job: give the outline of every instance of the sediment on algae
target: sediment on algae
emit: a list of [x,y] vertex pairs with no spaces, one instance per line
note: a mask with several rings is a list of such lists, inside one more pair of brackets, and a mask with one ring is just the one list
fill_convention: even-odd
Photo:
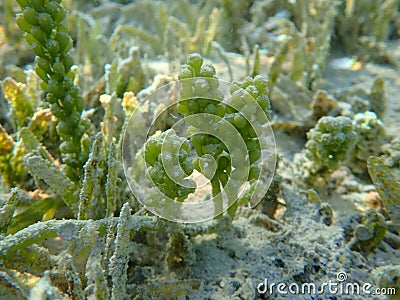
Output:
[[[399,0],[363,1],[333,1],[323,0],[281,1],[272,0],[242,1],[111,1],[5,0],[0,5],[0,138],[0,297],[16,299],[95,299],[152,298],[169,299],[181,297],[230,299],[236,297],[251,299],[259,297],[257,286],[263,278],[283,282],[314,282],[322,284],[344,269],[352,281],[371,282],[381,287],[396,287],[399,270],[399,185],[400,143],[394,133],[398,128],[397,81],[400,54],[394,48],[400,36]],[[249,201],[257,169],[253,167],[247,178],[251,185],[241,200],[222,216],[204,223],[180,224],[166,221],[145,210],[130,191],[123,169],[121,151],[124,133],[131,115],[155,91],[166,83],[191,78],[199,85],[211,87],[204,96],[221,97],[213,86],[218,79],[233,81],[236,88],[229,92],[241,97],[251,96],[262,108],[276,134],[279,162],[270,188],[258,208],[250,209],[242,204]],[[211,177],[214,195],[223,188],[230,170],[229,157],[221,144],[209,135],[185,140],[180,163],[188,175],[195,170]],[[240,113],[208,100],[195,107],[184,101],[156,124],[164,138],[176,117],[205,111],[220,115],[242,131],[245,138],[252,134]],[[148,152],[149,172],[170,197],[183,202],[191,191],[167,183],[158,156]],[[205,160],[193,159],[194,153],[200,157],[204,154],[214,155],[220,167],[215,174],[208,174]],[[150,114],[157,114],[169,106],[159,98],[147,105]],[[247,138],[248,154],[252,163],[258,156],[258,144]],[[138,119],[135,123],[145,135],[149,119]],[[152,141],[160,141],[156,133]]]

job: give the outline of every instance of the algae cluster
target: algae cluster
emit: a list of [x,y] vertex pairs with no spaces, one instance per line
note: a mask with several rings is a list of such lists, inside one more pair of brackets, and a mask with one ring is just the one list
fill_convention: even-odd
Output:
[[[271,295],[260,294],[256,287],[267,278],[271,282],[313,282],[318,285],[334,280],[339,272],[346,272],[349,281],[400,290],[399,230],[400,214],[400,143],[398,135],[400,105],[396,98],[399,92],[400,42],[400,0],[366,1],[292,0],[134,1],[5,0],[0,3],[0,190],[0,299],[278,299],[284,297],[276,291]],[[247,88],[265,110],[276,136],[278,165],[269,190],[260,205],[253,209],[240,205],[213,220],[195,224],[181,224],[166,221],[146,211],[131,193],[123,171],[121,150],[130,115],[158,88],[186,76],[201,76],[235,81],[239,92]],[[158,122],[154,131],[167,133],[177,113],[190,114],[193,109],[184,103]],[[207,143],[209,153],[217,157],[221,167],[228,158],[209,137],[200,136],[199,153]],[[214,192],[223,186],[230,167],[228,161],[215,177]],[[201,160],[192,166],[183,152],[181,162],[187,173],[204,170]],[[148,104],[148,111],[155,115],[169,105],[159,98]],[[227,115],[239,130],[247,127],[238,111]],[[144,132],[149,128],[148,119],[137,119],[135,125]],[[219,106],[203,100],[203,110],[212,108],[217,115]],[[175,197],[188,194],[173,187]],[[351,299],[365,299],[367,295],[352,295]],[[158,159],[148,156],[153,168]],[[299,299],[309,299],[311,295],[299,295]],[[332,296],[326,292],[319,297]]]

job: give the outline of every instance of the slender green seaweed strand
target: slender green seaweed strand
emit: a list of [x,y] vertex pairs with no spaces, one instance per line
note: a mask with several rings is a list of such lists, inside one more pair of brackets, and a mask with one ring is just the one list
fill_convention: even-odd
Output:
[[42,80],[41,87],[46,93],[45,100],[50,104],[53,115],[58,119],[57,132],[63,141],[60,146],[63,162],[67,165],[66,172],[67,176],[75,182],[79,181],[83,171],[83,167],[88,155],[89,142],[86,138],[83,142],[82,138],[89,125],[89,121],[81,118],[84,105],[84,101],[79,88],[74,82],[75,75],[71,70],[73,63],[73,57],[68,53],[72,46],[72,41],[67,28],[61,24],[67,14],[61,4],[61,0],[16,0],[23,11],[17,15],[16,21],[18,25],[25,33],[26,39],[36,56],[36,73]]

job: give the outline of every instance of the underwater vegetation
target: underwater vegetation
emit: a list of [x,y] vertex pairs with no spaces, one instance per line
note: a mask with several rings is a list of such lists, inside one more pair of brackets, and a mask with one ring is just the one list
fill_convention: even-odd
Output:
[[[186,299],[258,299],[257,284],[267,276],[276,281],[324,283],[339,271],[345,270],[360,282],[371,282],[381,287],[396,287],[400,293],[400,185],[400,140],[394,134],[399,124],[386,116],[399,116],[393,101],[393,88],[398,94],[399,55],[390,49],[400,40],[400,0],[365,1],[296,0],[134,1],[3,0],[0,7],[0,299]],[[224,210],[216,200],[213,206],[218,216],[205,222],[182,224],[165,220],[144,209],[130,189],[123,164],[124,132],[130,129],[132,121],[143,133],[153,126],[144,146],[130,156],[144,156],[143,164],[149,177],[166,197],[182,203],[195,191],[190,178],[185,186],[170,179],[168,167],[175,167],[162,156],[162,149],[179,153],[177,162],[187,178],[198,172],[211,182],[211,194],[217,199],[237,169],[246,169],[246,189],[241,198]],[[276,134],[276,169],[268,191],[257,208],[249,208],[262,172],[260,166],[264,143],[256,137],[270,123]],[[243,165],[233,165],[234,152],[218,138],[203,132],[202,125],[190,118],[201,113],[211,114],[219,122],[237,130],[245,148]],[[159,88],[177,80],[183,83],[178,95],[183,99],[174,108],[158,99],[149,103],[147,97]],[[153,125],[146,119],[128,120],[139,106],[144,106],[152,117],[169,108],[169,113]],[[370,79],[367,85],[343,84],[329,73],[334,68],[346,79],[359,72]],[[188,139],[181,137],[172,126],[176,116],[186,119]],[[220,80],[231,81],[228,103],[220,91]],[[246,109],[254,104],[261,109],[262,115]],[[370,71],[373,66],[386,72]],[[346,55],[345,62],[335,59]]]

